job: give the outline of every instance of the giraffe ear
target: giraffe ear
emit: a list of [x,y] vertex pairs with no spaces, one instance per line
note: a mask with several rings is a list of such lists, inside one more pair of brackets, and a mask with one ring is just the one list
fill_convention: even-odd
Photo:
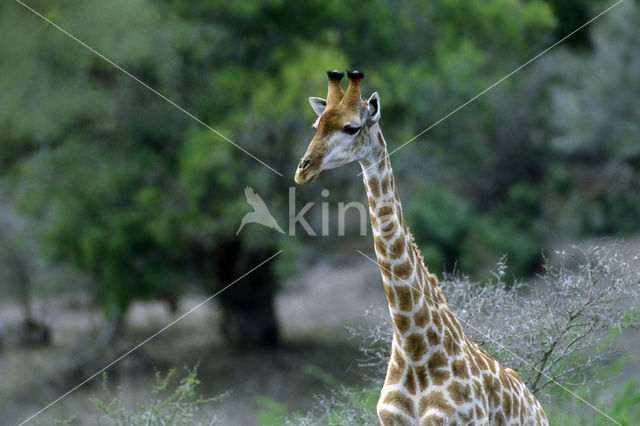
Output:
[[367,120],[367,124],[370,126],[374,124],[379,121],[380,117],[380,101],[378,93],[374,92],[368,100],[367,107],[368,115]]
[[311,106],[315,113],[319,116],[323,113],[326,107],[326,100],[322,98],[316,97],[309,97],[309,102]]

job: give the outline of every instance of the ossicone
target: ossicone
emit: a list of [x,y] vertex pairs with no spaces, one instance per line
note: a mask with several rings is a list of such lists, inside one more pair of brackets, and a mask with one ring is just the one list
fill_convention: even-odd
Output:
[[348,79],[351,80],[359,81],[363,79],[365,74],[357,70],[353,70],[351,71],[347,71]]
[[329,80],[334,81],[341,81],[344,76],[344,72],[342,72],[338,70],[328,70],[326,72],[328,76]]

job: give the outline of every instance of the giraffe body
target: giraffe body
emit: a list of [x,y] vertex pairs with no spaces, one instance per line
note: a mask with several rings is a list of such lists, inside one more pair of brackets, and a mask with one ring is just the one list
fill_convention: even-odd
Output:
[[466,337],[459,322],[448,307],[435,276],[429,273],[405,223],[384,139],[378,123],[380,116],[379,96],[375,92],[368,101],[361,100],[359,86],[364,75],[357,72],[349,73],[349,89],[344,94],[339,85],[341,72],[328,72],[330,80],[327,101],[315,97],[310,100],[319,117],[314,126],[318,130],[296,172],[296,183],[304,183],[316,179],[320,171],[355,161],[360,163],[368,199],[375,249],[393,325],[392,349],[386,377],[377,407],[380,423],[385,425],[547,425],[548,421],[540,404],[513,370],[503,367],[481,348]]

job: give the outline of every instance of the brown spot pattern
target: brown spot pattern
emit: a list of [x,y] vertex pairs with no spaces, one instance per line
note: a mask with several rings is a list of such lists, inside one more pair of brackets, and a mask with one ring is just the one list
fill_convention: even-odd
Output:
[[426,333],[428,343],[432,346],[438,345],[440,343],[440,339],[438,333],[437,333],[431,328],[429,328]]
[[445,312],[445,316],[448,318],[448,322],[453,331],[457,341],[459,339],[464,335],[462,328],[452,312],[446,308]]
[[394,211],[393,207],[392,207],[388,205],[384,205],[378,209],[378,216],[380,220],[380,221],[384,221],[388,220],[391,216],[393,216]]
[[451,356],[457,355],[460,351],[460,347],[459,345],[453,337],[450,330],[448,328],[445,332],[444,343],[444,347],[448,355]]
[[394,324],[399,332],[399,333],[404,334],[406,333],[410,326],[411,325],[410,318],[404,315],[398,314],[394,314],[393,316],[393,320]]
[[492,406],[499,406],[500,402],[500,393],[501,388],[498,379],[489,374],[484,373],[483,376],[484,387],[486,391],[489,401]]
[[440,333],[443,331],[442,321],[438,312],[434,311],[431,313],[432,319],[432,321],[436,328],[436,331]]
[[395,294],[392,287],[391,286],[387,284],[383,284],[384,286],[385,293],[387,297],[388,302],[391,307],[395,307]]
[[480,370],[476,364],[473,360],[470,360],[470,367],[471,373],[473,376],[477,376],[480,374]]
[[505,391],[503,391],[502,396],[502,405],[504,413],[507,419],[511,417],[512,413],[512,402],[511,395]]
[[387,194],[389,190],[390,186],[389,174],[386,174],[381,181],[381,189],[383,194]]
[[448,365],[446,357],[443,353],[438,351],[433,354],[429,359],[427,363],[429,374],[433,381],[437,385],[442,385],[450,376],[449,372],[445,369]]
[[400,353],[397,349],[394,349],[393,352],[393,360],[399,367],[400,368],[404,370],[406,363],[404,359]]
[[[368,203],[371,212],[375,211],[376,204],[374,199],[373,198],[369,196],[368,199]],[[371,216],[372,218],[372,222],[376,217],[372,214]]]
[[409,415],[413,415],[414,409],[414,405],[412,400],[401,392],[399,391],[391,391],[386,393],[384,397],[383,402],[393,405],[398,408],[404,411]]
[[436,414],[431,414],[427,416],[422,424],[422,426],[444,426],[445,424],[445,419],[441,417]]
[[403,311],[410,311],[412,308],[411,291],[409,286],[399,285],[395,287],[398,304],[399,309]]
[[457,360],[453,360],[451,363],[451,369],[452,373],[454,376],[459,378],[466,379],[469,377],[467,367],[466,361],[464,359],[461,359]]
[[429,408],[434,408],[439,410],[446,414],[451,414],[454,412],[454,408],[449,404],[444,396],[441,392],[437,391],[432,391],[427,394],[420,399],[419,406],[419,413],[425,413]]
[[378,237],[374,237],[374,245],[377,253],[384,257],[384,255],[385,257],[387,252],[386,245],[382,240],[382,239]]
[[384,277],[391,281],[392,278],[391,267],[390,263],[384,260],[380,260],[379,263],[381,271]]
[[378,178],[374,176],[369,178],[367,183],[370,193],[376,198],[380,197],[380,186]]
[[398,236],[391,245],[390,248],[389,255],[392,259],[396,259],[400,257],[401,257],[404,252],[405,246],[405,242],[404,235],[402,234],[398,234]]
[[471,389],[469,385],[460,383],[461,382],[453,381],[447,388],[448,392],[455,404],[459,405],[471,399]]
[[429,320],[429,313],[428,308],[424,307],[415,313],[414,317],[414,321],[417,327],[424,327],[427,323]]
[[417,366],[414,370],[417,378],[420,391],[424,391],[428,386],[428,381],[427,372],[424,366]]
[[401,380],[403,373],[403,369],[399,368],[396,363],[391,362],[393,363],[389,363],[389,365],[386,378],[385,383],[391,384],[395,384],[399,382]]
[[478,380],[474,379],[472,385],[474,393],[474,395],[477,400],[478,397],[479,399],[482,394],[482,388],[481,384]]
[[385,410],[380,410],[378,414],[380,420],[383,425],[401,425],[406,423],[406,418],[403,417],[395,413],[390,412]]
[[414,301],[417,301],[421,299],[422,293],[418,286],[414,284],[412,287]]
[[412,333],[406,337],[405,350],[408,356],[414,361],[420,360],[426,351],[426,343],[421,335],[416,333]]
[[488,367],[485,362],[484,358],[481,353],[477,352],[474,355],[475,360],[477,365],[480,370],[488,370]]
[[402,280],[406,280],[410,277],[412,272],[412,268],[407,259],[406,261],[393,267],[393,273],[397,278],[398,279]]
[[415,381],[414,372],[410,369],[407,374],[405,380],[405,387],[410,394],[415,395],[416,391],[416,385]]

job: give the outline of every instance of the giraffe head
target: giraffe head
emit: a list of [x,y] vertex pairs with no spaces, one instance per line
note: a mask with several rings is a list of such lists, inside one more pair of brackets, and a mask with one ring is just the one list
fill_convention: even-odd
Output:
[[370,127],[376,124],[380,117],[380,106],[379,95],[375,92],[366,102],[361,98],[360,87],[364,74],[358,71],[348,71],[349,85],[345,94],[340,85],[344,72],[335,71],[327,71],[329,82],[327,100],[310,96],[309,101],[318,118],[313,126],[316,132],[298,166],[295,176],[296,183],[301,184],[315,180],[322,170],[336,168],[352,161],[356,161],[366,158],[371,151],[371,140],[368,136]]

